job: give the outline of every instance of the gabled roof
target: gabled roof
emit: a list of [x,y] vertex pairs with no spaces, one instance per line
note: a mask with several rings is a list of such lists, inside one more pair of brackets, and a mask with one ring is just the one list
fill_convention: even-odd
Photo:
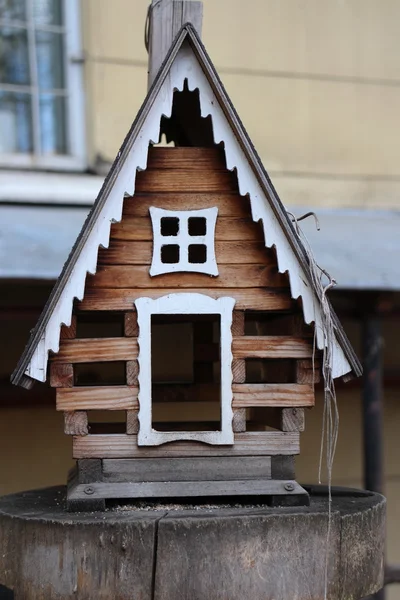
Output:
[[[186,23],[178,34],[146,97],[142,106],[117,156],[57,281],[17,367],[11,377],[12,383],[31,388],[33,380],[46,381],[48,351],[58,352],[61,323],[70,325],[74,298],[82,299],[87,272],[95,273],[99,246],[108,247],[111,223],[121,220],[124,194],[134,195],[136,170],[146,168],[149,143],[159,141],[161,115],[171,115],[173,90],[182,90],[186,80],[190,89],[199,89],[202,117],[211,114],[215,143],[224,142],[227,168],[237,170],[239,190],[242,195],[249,194],[253,220],[262,221],[266,246],[276,248],[279,272],[288,272],[292,298],[301,297],[305,323],[315,322],[318,348],[323,348],[324,341],[319,290],[313,285],[308,254],[276,192],[247,133],[236,112],[202,43],[193,27]],[[348,374],[358,376],[362,373],[360,364],[332,308],[331,311],[335,332],[332,365],[333,378]]]

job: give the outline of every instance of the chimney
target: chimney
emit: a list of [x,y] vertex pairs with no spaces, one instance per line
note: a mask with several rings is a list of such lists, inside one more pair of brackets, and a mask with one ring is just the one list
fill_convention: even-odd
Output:
[[202,1],[196,0],[152,0],[148,14],[148,49],[149,53],[148,72],[148,88],[150,88],[158,71],[166,56],[175,38],[182,26],[186,23],[190,22],[196,30],[201,38],[202,27],[203,7]]

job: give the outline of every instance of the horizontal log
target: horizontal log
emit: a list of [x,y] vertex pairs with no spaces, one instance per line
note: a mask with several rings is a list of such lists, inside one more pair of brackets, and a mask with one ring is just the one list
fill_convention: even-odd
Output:
[[257,456],[290,455],[298,454],[300,449],[298,432],[283,433],[279,432],[248,432],[235,434],[235,442],[233,446],[213,446],[197,442],[173,442],[160,446],[137,446],[137,435],[91,435],[73,438],[73,458],[133,458],[160,457],[223,456]]
[[103,473],[104,481],[111,482],[132,481],[198,481],[246,479],[271,479],[271,457],[260,457],[207,457],[173,458],[119,459],[104,459],[103,464]]
[[[108,249],[100,249],[98,261],[98,265],[150,265],[152,261],[153,247],[153,243],[148,241],[134,241],[112,240]],[[230,242],[217,242],[215,246],[217,265],[230,264],[260,264],[264,265],[269,262],[274,262],[263,242],[241,242],[234,241]]]
[[308,339],[286,336],[245,336],[241,337],[233,337],[232,350],[234,358],[269,358],[273,359],[280,358],[306,358],[312,356],[313,349],[312,342]]
[[221,148],[215,147],[208,148],[206,147],[154,147],[150,149],[148,154],[147,169],[169,169],[186,170],[190,169],[194,171],[200,170],[200,171],[226,168],[224,153]]
[[89,286],[93,288],[151,288],[170,287],[191,288],[195,287],[214,288],[226,288],[283,287],[288,285],[287,275],[278,273],[274,265],[218,265],[219,275],[214,277],[201,273],[169,273],[151,277],[147,266],[136,265],[122,266],[116,265],[114,266],[100,266],[95,275],[88,275],[87,280]]
[[[190,288],[185,290],[186,293],[202,293],[214,298],[227,296],[232,297],[236,300],[235,308],[243,310],[248,309],[262,311],[281,311],[290,310],[294,305],[290,295],[290,290],[278,288],[271,290],[259,288],[230,288],[218,289]],[[81,311],[100,311],[109,310],[114,311],[133,310],[135,299],[143,297],[157,298],[169,294],[182,292],[181,288],[145,289],[136,289],[118,288],[114,289],[100,288],[92,288],[89,284],[86,288],[83,301],[77,303],[77,308]]]
[[258,407],[262,406],[267,407],[300,407],[313,406],[315,402],[314,391],[312,385],[288,384],[233,384],[233,402],[232,404],[233,408],[237,408]]
[[101,387],[86,387],[64,388],[58,388],[56,398],[56,408],[60,411],[89,410],[130,410],[139,408],[138,399],[138,388],[126,386],[103,386]]
[[[218,217],[216,222],[215,241],[259,241],[264,242],[264,236],[262,226],[255,222],[250,218],[246,218],[242,219],[238,218]],[[111,228],[111,239],[139,241],[153,241],[153,232],[150,217],[142,218],[130,217],[128,214],[121,222],[113,224]]]
[[107,361],[119,361],[132,360],[136,358],[138,354],[138,347],[137,338],[121,338],[113,337],[111,338],[91,338],[67,340],[63,340],[60,344],[60,348],[58,353],[51,357],[51,362],[72,363],[100,362]]
[[135,189],[139,192],[151,193],[156,192],[221,192],[238,191],[238,186],[236,173],[228,171],[224,169],[218,170],[209,169],[206,176],[199,170],[194,170],[191,168],[176,170],[176,169],[164,168],[166,169],[149,169],[137,173],[136,178]]
[[250,218],[250,202],[247,196],[240,196],[238,192],[206,193],[190,193],[186,192],[142,194],[135,192],[134,196],[126,197],[124,201],[123,213],[123,217],[129,216],[134,217],[148,217],[151,206],[168,210],[201,210],[207,208],[218,207],[218,217],[223,217]]

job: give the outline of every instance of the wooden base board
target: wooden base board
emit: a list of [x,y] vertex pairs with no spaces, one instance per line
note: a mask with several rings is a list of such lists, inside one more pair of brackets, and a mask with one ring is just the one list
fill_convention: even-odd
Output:
[[308,505],[309,501],[308,493],[293,479],[294,473],[292,457],[282,457],[282,465],[278,468],[279,457],[255,457],[225,457],[142,459],[101,460],[97,459],[79,460],[69,476],[67,502],[69,511],[104,510],[105,500],[118,499],[145,499],[235,497],[254,496],[263,497],[262,502],[273,505]]

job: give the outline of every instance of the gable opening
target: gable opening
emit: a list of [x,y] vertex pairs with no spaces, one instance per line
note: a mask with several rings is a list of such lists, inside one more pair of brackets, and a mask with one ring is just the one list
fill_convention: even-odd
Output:
[[214,140],[211,116],[201,117],[199,89],[189,90],[187,80],[185,79],[182,91],[174,90],[171,115],[169,118],[162,116],[160,127],[160,135],[159,142],[164,135],[168,143],[174,142],[176,146],[187,146],[210,147],[214,146]]
[[220,315],[183,315],[179,314],[169,315],[158,314],[151,317],[151,358],[152,386],[152,427],[157,431],[221,431],[221,408]]

